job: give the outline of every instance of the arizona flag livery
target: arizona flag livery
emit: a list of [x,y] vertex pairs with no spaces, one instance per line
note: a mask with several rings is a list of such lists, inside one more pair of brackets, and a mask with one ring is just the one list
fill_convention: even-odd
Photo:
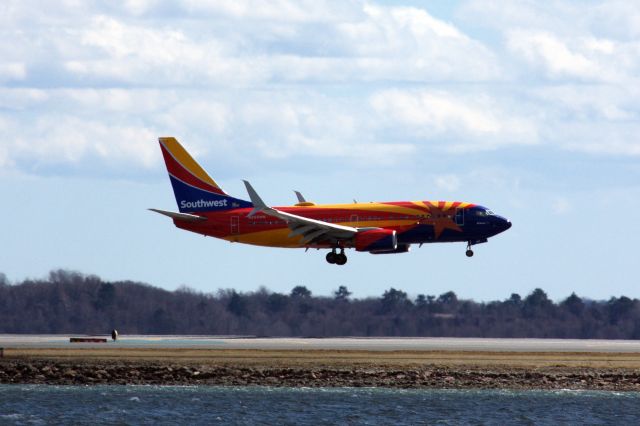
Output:
[[343,265],[348,261],[344,251],[349,248],[374,254],[408,253],[412,244],[443,242],[467,242],[466,256],[473,256],[472,245],[487,242],[488,238],[511,228],[511,222],[479,205],[461,202],[437,201],[381,202],[321,205],[306,201],[300,192],[295,191],[298,201],[295,205],[284,207],[271,207],[266,204],[248,181],[244,181],[250,201],[236,198],[226,193],[193,158],[174,137],[160,137],[159,141],[178,207],[178,212],[150,209],[173,219],[175,226],[185,230],[234,242],[273,247],[329,249],[326,259],[331,264]]

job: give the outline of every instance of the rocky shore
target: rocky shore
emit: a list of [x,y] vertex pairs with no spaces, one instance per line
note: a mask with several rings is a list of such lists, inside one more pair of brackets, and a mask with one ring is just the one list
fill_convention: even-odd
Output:
[[294,367],[210,365],[142,360],[129,361],[117,360],[52,360],[8,359],[0,359],[0,383],[75,385],[115,384],[122,385],[201,385],[246,386],[329,387],[447,388],[506,389],[578,389],[632,391],[640,391],[640,371],[636,369],[567,367],[547,367],[533,370],[506,366],[424,366],[418,367],[366,366],[298,366]]

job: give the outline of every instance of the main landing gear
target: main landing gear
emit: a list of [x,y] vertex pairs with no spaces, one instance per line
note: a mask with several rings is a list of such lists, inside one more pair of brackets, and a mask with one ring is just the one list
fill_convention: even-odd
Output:
[[474,254],[473,250],[471,248],[471,242],[468,242],[467,249],[465,253],[467,257],[472,257]]
[[332,264],[343,265],[347,263],[347,257],[344,252],[344,248],[340,250],[340,253],[336,253],[336,249],[335,248],[325,256],[328,263]]

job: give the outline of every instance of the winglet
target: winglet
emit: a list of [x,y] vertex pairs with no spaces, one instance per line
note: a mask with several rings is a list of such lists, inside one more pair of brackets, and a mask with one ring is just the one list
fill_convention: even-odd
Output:
[[295,190],[294,191],[294,192],[296,195],[299,203],[305,203],[306,201],[306,200],[303,195],[299,191]]
[[253,210],[248,214],[248,217],[251,217],[256,214],[269,208],[260,197],[252,186],[247,180],[243,180],[244,183],[251,201],[254,206]]

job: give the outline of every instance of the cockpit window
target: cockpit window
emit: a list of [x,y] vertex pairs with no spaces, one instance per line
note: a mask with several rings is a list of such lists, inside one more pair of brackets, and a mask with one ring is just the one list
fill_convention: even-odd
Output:
[[488,210],[486,211],[487,215],[488,215],[492,216],[496,214],[490,210]]
[[482,210],[476,210],[475,212],[476,216],[483,217],[487,216],[487,212]]

